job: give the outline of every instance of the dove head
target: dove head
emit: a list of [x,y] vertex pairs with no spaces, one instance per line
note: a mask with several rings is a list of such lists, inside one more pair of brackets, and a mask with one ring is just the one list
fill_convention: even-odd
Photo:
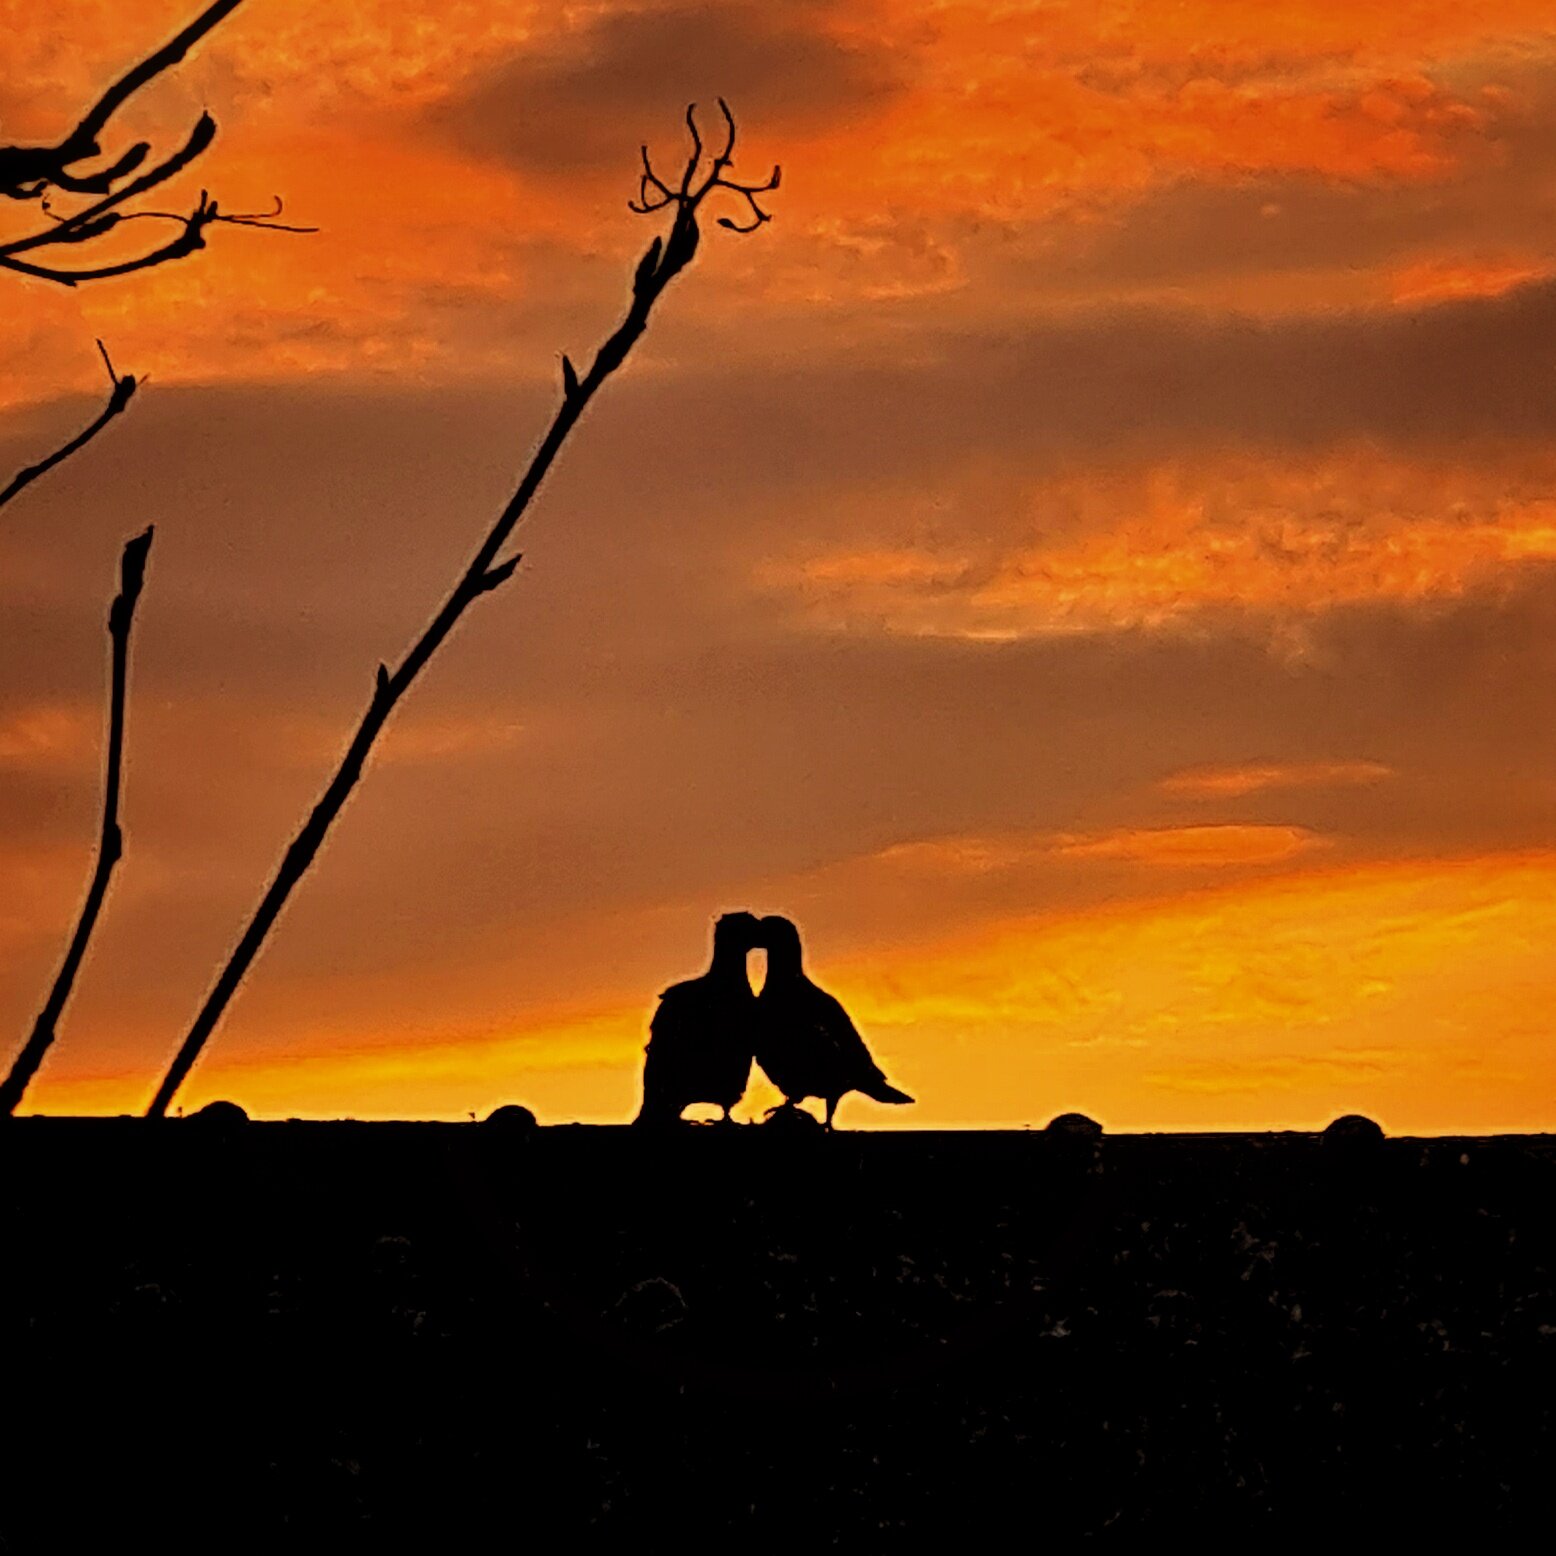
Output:
[[797,972],[801,969],[802,953],[800,936],[796,925],[789,919],[776,915],[768,915],[760,921],[760,942],[767,950],[770,970],[780,972]]
[[716,957],[725,956],[743,958],[759,943],[759,920],[747,910],[722,914],[717,920],[714,927],[714,952]]

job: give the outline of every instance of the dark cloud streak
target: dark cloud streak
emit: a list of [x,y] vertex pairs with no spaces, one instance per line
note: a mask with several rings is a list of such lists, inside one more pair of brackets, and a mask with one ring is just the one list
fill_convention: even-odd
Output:
[[520,52],[468,82],[430,115],[433,123],[472,152],[498,158],[528,173],[557,176],[610,166],[631,167],[644,137],[667,133],[689,102],[728,98],[747,122],[760,124],[765,134],[786,128],[819,128],[876,107],[897,86],[892,52],[883,46],[872,53],[829,37],[824,25],[831,5],[794,3],[783,4],[674,4],[607,14],[546,50]]

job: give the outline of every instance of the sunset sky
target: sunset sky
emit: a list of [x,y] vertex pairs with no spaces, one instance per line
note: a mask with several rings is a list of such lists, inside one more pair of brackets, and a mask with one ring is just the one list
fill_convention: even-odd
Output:
[[[232,1097],[258,1116],[461,1117],[520,1100],[549,1122],[630,1117],[654,995],[704,966],[714,916],[737,907],[796,919],[817,980],[844,1000],[911,1109],[845,1101],[845,1127],[1020,1125],[1081,1109],[1115,1129],[1309,1128],[1358,1110],[1400,1133],[1556,1127],[1556,11],[1549,0],[1134,0],[799,0],[747,3],[251,0],[116,119],[112,144],[177,142],[207,106],[221,133],[196,168],[147,203],[177,210],[207,187],[232,211],[284,203],[312,237],[215,227],[203,255],[75,292],[0,273],[0,482],[92,418],[106,390],[93,338],[148,387],[103,437],[0,513],[0,1027],[19,1047],[49,983],[90,873],[98,821],[109,603],[125,538],[158,527],[134,639],[121,865],[76,997],[26,1106],[47,1112],[139,1112],[365,704],[377,662],[400,656],[504,502],[556,400],[561,351],[580,362],[617,319],[653,220],[628,213],[640,141],[679,158],[685,102],[726,95],[741,121],[740,171],[785,170],[771,225],[748,237],[711,229],[629,365],[588,412],[524,528],[519,579],[478,604],[402,707],[341,821],[179,1101]],[[0,142],[57,138],[106,82],[197,13],[198,0],[0,0]]]

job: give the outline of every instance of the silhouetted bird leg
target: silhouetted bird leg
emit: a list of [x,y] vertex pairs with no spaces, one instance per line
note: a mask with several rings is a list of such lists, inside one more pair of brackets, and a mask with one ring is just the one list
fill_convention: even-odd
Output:
[[829,1132],[833,1130],[833,1123],[834,1115],[840,1099],[836,1097],[830,1097],[826,1099],[824,1127]]

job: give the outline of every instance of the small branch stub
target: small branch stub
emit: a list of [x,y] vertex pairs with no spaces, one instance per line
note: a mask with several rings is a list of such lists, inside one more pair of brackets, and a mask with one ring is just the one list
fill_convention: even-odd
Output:
[[99,338],[97,345],[108,373],[110,382],[110,395],[102,412],[87,428],[45,458],[19,471],[0,493],[0,508],[4,507],[32,483],[82,448],[128,407],[139,386],[134,375],[117,375],[103,341]]
[[482,593],[494,590],[510,579],[522,560],[522,554],[518,554],[508,561],[490,569],[481,576],[478,586],[478,592]]
[[126,544],[121,561],[121,589],[110,610],[110,632],[116,636],[127,636],[135,608],[143,588],[146,564],[154,534],[154,526],[148,526],[146,530]]

